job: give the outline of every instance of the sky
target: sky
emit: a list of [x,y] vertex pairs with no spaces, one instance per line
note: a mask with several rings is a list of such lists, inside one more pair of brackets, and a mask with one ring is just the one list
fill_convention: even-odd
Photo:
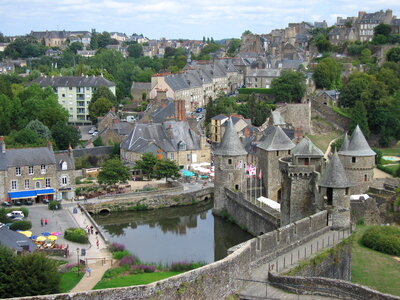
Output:
[[129,35],[136,33],[142,33],[150,39],[167,38],[202,39],[203,36],[212,37],[216,40],[224,38],[240,37],[245,30],[249,30],[255,33],[268,33],[273,29],[287,27],[288,22],[315,21],[327,20],[328,25],[333,25],[338,16],[356,16],[360,10],[371,12],[381,10],[392,9],[394,15],[400,16],[400,0],[394,0],[289,0],[278,1],[264,0],[122,0],[0,0],[0,32],[6,35],[24,35],[31,31],[58,30],[85,30],[90,31],[93,27],[98,31],[123,32]]

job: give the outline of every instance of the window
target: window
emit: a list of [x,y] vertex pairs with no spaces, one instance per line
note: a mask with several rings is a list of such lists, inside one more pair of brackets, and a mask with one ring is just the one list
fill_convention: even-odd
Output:
[[64,176],[60,179],[62,180],[62,184],[65,185],[67,184],[67,176]]
[[190,161],[191,159],[191,154],[187,154],[187,161]]
[[356,163],[356,157],[352,157],[352,163]]
[[368,177],[366,173],[364,176],[364,181],[367,182],[368,181]]
[[279,156],[279,151],[276,151],[276,156]]
[[331,188],[327,188],[327,195],[326,193],[327,199],[327,205],[332,205],[333,203],[333,189]]
[[72,90],[72,87],[69,87],[69,90]]
[[228,164],[231,165],[232,163],[232,159],[228,159]]
[[62,94],[62,97],[65,97],[65,94]]
[[41,174],[45,174],[46,172],[46,166],[45,165],[41,165]]
[[182,141],[181,140],[178,144],[178,150],[183,151],[187,150],[186,149],[186,143],[185,143]]
[[41,188],[41,184],[40,181],[37,181],[35,185],[37,189]]
[[30,183],[28,179],[26,179],[25,182],[25,189],[29,189],[30,187]]
[[34,167],[33,166],[29,166],[29,175],[35,174],[34,173]]
[[291,154],[291,150],[288,150],[288,154],[290,155]]
[[67,170],[67,163],[65,161],[61,161],[60,166],[61,164],[61,170]]
[[16,180],[12,180],[11,183],[11,188],[12,190],[16,190],[17,188],[17,181]]
[[21,174],[21,168],[20,167],[16,167],[16,176],[20,176]]
[[304,163],[304,165],[309,165],[310,163],[309,158],[305,158]]
[[45,182],[46,187],[49,188],[50,186],[50,180],[48,177]]
[[345,195],[349,195],[349,189],[348,186],[345,190]]
[[171,153],[170,155],[170,159],[173,160],[174,160],[174,153]]

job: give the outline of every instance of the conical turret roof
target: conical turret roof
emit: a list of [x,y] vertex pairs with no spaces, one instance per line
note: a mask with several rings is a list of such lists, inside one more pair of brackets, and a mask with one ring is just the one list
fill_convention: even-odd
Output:
[[377,154],[371,149],[362,132],[359,126],[357,125],[352,135],[348,145],[347,150],[342,151],[342,150],[338,153],[342,155],[355,156],[373,156]]
[[337,152],[336,151],[330,160],[329,163],[318,184],[323,187],[332,188],[346,188],[352,186],[352,184],[348,178],[344,168],[341,162]]
[[223,137],[220,144],[214,152],[215,155],[234,156],[247,155],[247,152],[242,144],[238,135],[237,134],[235,129],[231,118],[229,118]]
[[324,153],[314,144],[312,142],[307,136],[300,141],[300,143],[295,146],[292,150],[292,152],[294,156],[315,157],[323,157]]
[[344,136],[342,145],[340,149],[340,151],[347,151],[349,146],[349,141],[350,143],[349,138],[347,132],[346,132]]
[[257,146],[260,148],[269,151],[289,150],[294,149],[295,145],[289,138],[281,128],[282,127],[276,126],[266,138]]

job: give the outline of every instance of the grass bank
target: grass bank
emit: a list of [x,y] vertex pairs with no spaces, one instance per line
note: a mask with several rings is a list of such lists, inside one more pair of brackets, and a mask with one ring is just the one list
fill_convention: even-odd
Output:
[[170,277],[171,277],[179,274],[183,272],[156,272],[152,273],[133,274],[109,279],[103,279],[97,283],[93,289],[99,289],[112,288],[130,286],[146,284],[164,279]]
[[342,133],[338,131],[334,131],[325,134],[315,135],[307,135],[308,138],[320,149],[325,153],[328,147],[330,142],[341,135]]
[[400,141],[398,141],[395,145],[389,148],[376,148],[381,151],[384,156],[400,156]]
[[400,287],[399,283],[400,277],[400,263],[393,258],[393,256],[389,255],[373,250],[361,245],[360,240],[362,235],[369,226],[358,226],[353,243],[352,251],[352,282],[367,286],[381,292],[400,296]]
[[82,271],[79,273],[79,277],[77,274],[77,270],[72,270],[74,271],[67,272],[62,274],[61,278],[60,287],[60,293],[66,293],[73,289],[79,282],[82,278],[85,272],[86,271]]

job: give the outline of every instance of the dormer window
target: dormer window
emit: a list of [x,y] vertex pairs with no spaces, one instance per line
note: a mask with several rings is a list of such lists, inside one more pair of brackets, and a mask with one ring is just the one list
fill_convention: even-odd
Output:
[[186,149],[186,143],[182,141],[181,140],[178,144],[178,150],[181,151],[185,151]]
[[65,161],[61,161],[60,164],[61,170],[67,170],[67,166],[68,167],[66,162]]

